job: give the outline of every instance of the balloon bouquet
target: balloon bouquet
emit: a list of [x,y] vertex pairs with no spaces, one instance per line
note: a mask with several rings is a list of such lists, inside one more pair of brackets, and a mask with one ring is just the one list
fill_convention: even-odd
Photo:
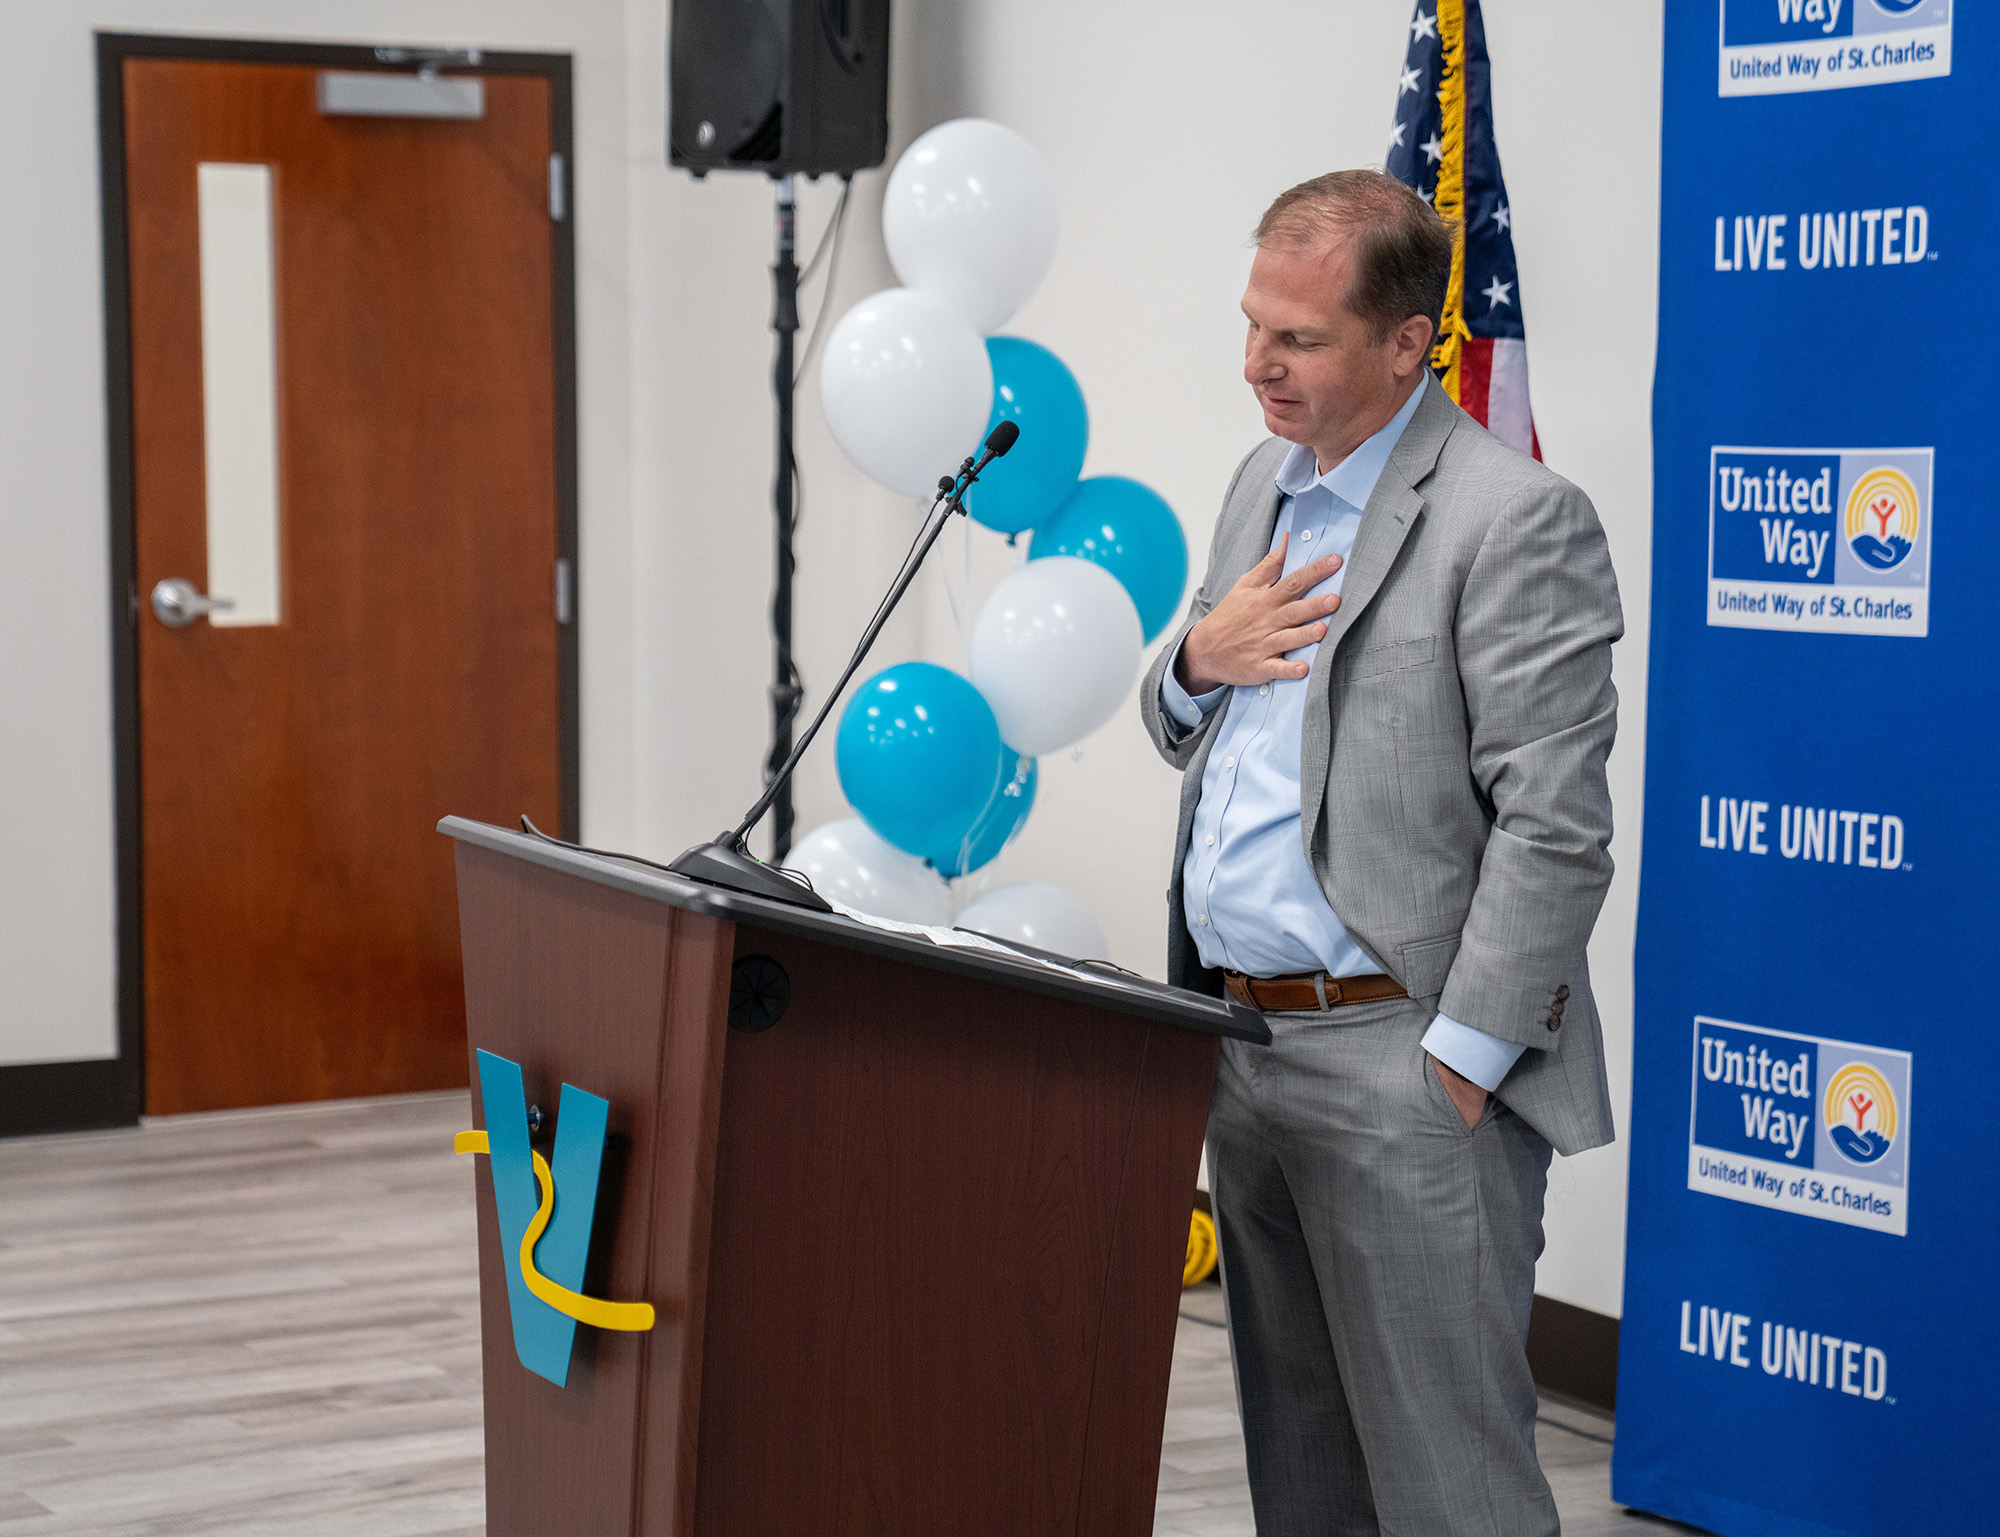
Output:
[[[1177,609],[1187,576],[1186,540],[1169,504],[1141,483],[1115,475],[1080,479],[1088,442],[1088,411],[1074,375],[1053,352],[1029,340],[995,335],[1044,279],[1058,238],[1054,197],[1038,154],[1022,136],[990,120],[960,119],[931,128],[900,158],[887,183],[882,222],[889,257],[904,285],[858,301],[835,325],[820,366],[823,413],[840,448],[869,476],[892,491],[923,497],[1003,419],[1021,426],[1017,448],[965,501],[969,517],[1010,540],[1029,536],[1028,558],[993,589],[971,629],[969,678],[927,661],[900,662],[857,688],[838,725],[836,752],[841,788],[858,814],[807,833],[787,860],[828,897],[877,916],[932,925],[951,921],[948,882],[988,865],[1017,833],[1035,802],[1038,755],[1069,747],[1110,721],[1133,685],[1142,646],[1163,631]],[[1078,957],[1105,957],[1103,933],[1084,902],[1059,886],[1027,881],[984,892],[957,914],[958,925]]]

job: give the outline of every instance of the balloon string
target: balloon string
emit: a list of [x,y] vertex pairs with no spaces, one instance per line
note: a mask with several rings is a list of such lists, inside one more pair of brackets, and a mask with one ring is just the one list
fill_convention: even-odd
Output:
[[[952,619],[954,632],[958,642],[958,654],[962,671],[969,673],[969,651],[968,630],[961,598],[969,592],[969,558],[968,554],[964,589],[954,582],[949,567],[939,567],[940,578]],[[969,529],[964,534],[969,552]]]
[[966,517],[962,531],[962,589],[966,602],[964,610],[954,615],[958,621],[961,657],[968,672],[970,668],[970,625],[966,617],[970,609],[970,602],[973,591],[973,542],[971,532],[972,518]]
[[[972,520],[969,516],[963,519],[960,581],[955,595],[948,575],[945,584],[952,611],[958,644],[958,657],[962,671],[970,675],[970,625],[969,616],[974,586]],[[942,872],[955,893],[963,870],[969,859],[973,838],[979,820],[975,818],[974,824],[962,834],[950,869]]]

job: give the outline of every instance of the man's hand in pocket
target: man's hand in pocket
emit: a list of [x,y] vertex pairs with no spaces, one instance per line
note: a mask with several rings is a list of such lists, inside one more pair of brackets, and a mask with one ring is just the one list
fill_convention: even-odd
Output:
[[1433,1055],[1430,1061],[1442,1086],[1469,1129],[1475,1127],[1484,1111],[1488,1097],[1487,1091],[1455,1071]]

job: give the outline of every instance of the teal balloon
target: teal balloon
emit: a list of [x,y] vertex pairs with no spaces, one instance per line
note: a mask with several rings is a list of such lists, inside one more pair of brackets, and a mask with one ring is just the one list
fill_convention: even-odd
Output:
[[1036,527],[1053,514],[1077,483],[1088,446],[1088,415],[1082,392],[1071,372],[1053,352],[1032,342],[1012,337],[993,337],[985,341],[994,376],[994,398],[987,431],[1005,421],[1015,422],[1022,434],[1011,451],[988,468],[964,502],[969,516],[991,529],[1011,535]]
[[1027,818],[1034,800],[1038,781],[1038,761],[1003,744],[1001,778],[983,812],[965,836],[927,853],[926,860],[946,878],[958,878],[984,867],[1000,854]]
[[835,745],[838,775],[847,800],[874,831],[901,850],[921,856],[961,843],[979,820],[999,788],[1002,758],[999,729],[990,706],[969,680],[946,668],[925,662],[907,662],[880,671],[857,690],[843,713]]
[[1180,522],[1167,502],[1147,486],[1122,476],[1103,476],[1083,480],[1050,520],[1034,530],[1029,559],[1062,555],[1082,558],[1099,564],[1116,576],[1133,600],[1140,617],[1144,640],[1149,643],[1169,625],[1178,611],[1188,576],[1188,548]]

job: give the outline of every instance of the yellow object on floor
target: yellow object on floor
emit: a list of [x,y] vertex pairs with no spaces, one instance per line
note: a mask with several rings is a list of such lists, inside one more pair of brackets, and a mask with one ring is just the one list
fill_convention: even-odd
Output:
[[1205,1212],[1196,1209],[1192,1214],[1183,1275],[1183,1288],[1196,1285],[1207,1279],[1218,1263],[1218,1252],[1215,1226],[1211,1217]]

